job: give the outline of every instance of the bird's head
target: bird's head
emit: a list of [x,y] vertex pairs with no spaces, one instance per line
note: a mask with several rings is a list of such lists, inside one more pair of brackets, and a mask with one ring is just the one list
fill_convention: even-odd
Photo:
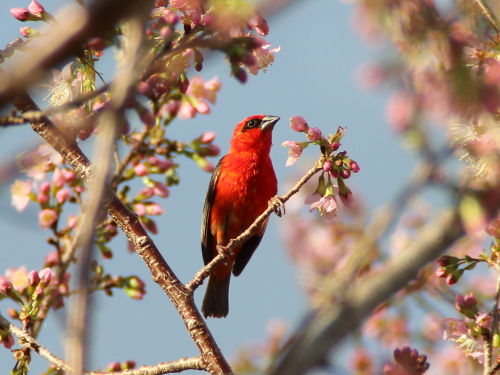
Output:
[[266,115],[255,115],[246,118],[237,125],[234,131],[231,141],[231,151],[238,151],[236,152],[246,151],[254,149],[268,153],[272,144],[272,130],[280,118],[276,116]]

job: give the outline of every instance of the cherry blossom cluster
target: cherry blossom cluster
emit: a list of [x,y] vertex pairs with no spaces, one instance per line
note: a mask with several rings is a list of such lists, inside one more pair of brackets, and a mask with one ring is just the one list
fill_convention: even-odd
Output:
[[[285,166],[290,166],[294,164],[305,148],[312,144],[320,146],[323,157],[322,162],[322,171],[315,192],[305,199],[305,203],[310,205],[310,211],[317,209],[328,221],[332,221],[337,215],[338,207],[335,197],[339,196],[343,204],[347,207],[352,207],[352,194],[350,189],[346,185],[344,180],[348,179],[352,173],[356,173],[360,171],[359,165],[353,159],[349,158],[346,151],[335,153],[341,146],[340,142],[343,137],[345,132],[344,128],[339,127],[336,133],[325,138],[319,128],[315,127],[310,127],[305,119],[301,116],[295,116],[290,119],[290,127],[295,131],[305,133],[308,140],[303,142],[289,141],[282,142],[282,146],[289,147],[289,157]],[[332,178],[336,180],[337,185],[332,184]]]

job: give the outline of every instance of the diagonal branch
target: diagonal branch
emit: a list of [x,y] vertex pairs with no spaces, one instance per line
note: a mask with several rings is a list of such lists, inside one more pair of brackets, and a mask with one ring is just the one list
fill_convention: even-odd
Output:
[[186,289],[192,293],[203,283],[204,279],[208,277],[213,269],[219,264],[225,260],[230,256],[232,250],[239,246],[250,238],[258,228],[267,218],[274,211],[282,204],[286,202],[299,191],[302,186],[315,174],[322,170],[318,162],[317,165],[309,170],[296,184],[293,188],[288,191],[283,197],[275,197],[270,200],[268,208],[258,217],[250,227],[237,237],[229,242],[226,246],[219,249],[219,254],[207,265],[200,270],[190,282],[185,285]]
[[[387,263],[383,270],[361,280],[357,282],[343,285],[342,299],[325,304],[318,310],[310,312],[303,326],[296,335],[297,339],[279,360],[275,367],[269,374],[275,375],[280,374],[294,375],[303,374],[312,368],[323,363],[330,350],[351,332],[360,325],[364,318],[383,301],[399,290],[403,286],[416,277],[420,269],[435,258],[439,253],[452,244],[464,234],[457,207],[443,212],[437,219],[422,230],[419,237],[419,241]],[[326,285],[331,295],[336,295],[338,291],[338,285]],[[360,245],[353,247],[354,253],[362,250]]]
[[[104,204],[109,214],[126,235],[150,270],[153,280],[158,283],[176,307],[188,330],[203,358],[206,370],[213,374],[220,373],[232,374],[231,368],[224,357],[195,305],[193,297],[176,276],[163,257],[154,243],[140,223],[136,214],[128,209],[109,186],[105,186],[103,191],[104,195]],[[75,139],[69,137],[47,118],[43,117],[40,121],[33,121],[30,126],[63,157],[65,162],[69,164],[87,183],[92,183],[94,171],[94,167],[79,147]],[[21,113],[40,110],[28,94],[24,92],[14,97],[11,102]],[[0,76],[4,74],[0,70]]]

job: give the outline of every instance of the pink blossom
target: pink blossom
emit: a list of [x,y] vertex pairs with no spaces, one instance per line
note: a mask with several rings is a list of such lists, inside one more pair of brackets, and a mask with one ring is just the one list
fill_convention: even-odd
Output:
[[30,180],[22,181],[17,179],[11,187],[11,203],[19,213],[25,210],[29,202],[32,189],[32,184]]
[[266,71],[267,67],[273,63],[275,58],[275,53],[280,52],[280,46],[270,50],[271,44],[268,44],[266,40],[260,37],[253,37],[257,42],[260,45],[254,49],[253,54],[255,58],[255,62],[250,65],[246,65],[248,72],[254,75],[258,74],[259,70]]
[[307,131],[308,127],[308,124],[304,117],[300,116],[294,116],[290,118],[290,126],[292,130],[299,132],[303,132]]
[[57,220],[58,218],[58,212],[52,209],[45,209],[41,211],[40,211],[38,216],[39,220],[39,224],[41,228],[45,230],[50,228]]
[[284,147],[290,147],[289,151],[288,152],[289,156],[286,163],[286,167],[293,165],[300,156],[302,153],[302,146],[298,143],[294,141],[286,141],[282,143],[283,148]]
[[[325,218],[330,222],[337,216],[338,206],[334,196],[330,194],[330,195],[326,196],[320,198],[322,199],[315,201],[308,201],[306,198],[306,204],[311,203],[309,211],[312,211],[317,208],[319,212],[320,210],[321,215],[326,217]],[[316,199],[318,196],[311,196],[310,199]]]
[[386,111],[389,124],[394,131],[399,134],[406,130],[410,124],[410,122],[415,112],[415,105],[414,101],[413,96],[407,93],[401,93],[401,92],[392,96],[388,101]]
[[475,320],[475,323],[479,326],[483,328],[488,329],[490,328],[491,324],[493,318],[492,318],[491,314],[483,312],[479,314],[478,314]]
[[309,127],[307,131],[307,137],[309,141],[316,141],[322,138],[322,133],[320,129],[316,127]]
[[443,320],[443,323],[446,325],[443,337],[444,340],[452,340],[453,337],[459,337],[465,334],[465,335],[469,334],[469,331],[465,323],[461,320],[453,318],[448,318]]
[[11,282],[15,290],[19,292],[23,292],[29,285],[28,278],[28,272],[26,266],[21,266],[19,267],[15,267],[7,269],[5,273],[6,278]]

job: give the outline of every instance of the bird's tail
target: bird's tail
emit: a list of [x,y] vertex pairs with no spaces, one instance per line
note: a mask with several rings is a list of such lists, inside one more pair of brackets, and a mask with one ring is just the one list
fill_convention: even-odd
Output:
[[227,317],[229,310],[229,294],[230,274],[225,278],[219,281],[218,281],[214,275],[210,275],[202,306],[202,312],[205,318],[210,317],[218,318]]

